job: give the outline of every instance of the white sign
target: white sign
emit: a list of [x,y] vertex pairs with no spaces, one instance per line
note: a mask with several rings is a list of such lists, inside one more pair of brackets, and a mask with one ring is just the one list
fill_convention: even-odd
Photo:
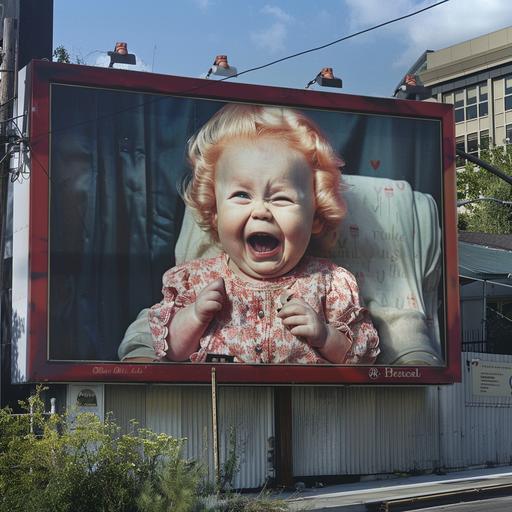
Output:
[[86,412],[96,414],[102,421],[104,418],[104,384],[86,383],[81,384],[69,384],[67,391],[67,403],[68,413],[73,417],[77,414]]
[[473,395],[493,397],[512,397],[512,364],[489,361],[483,361],[475,359],[471,361],[470,365]]

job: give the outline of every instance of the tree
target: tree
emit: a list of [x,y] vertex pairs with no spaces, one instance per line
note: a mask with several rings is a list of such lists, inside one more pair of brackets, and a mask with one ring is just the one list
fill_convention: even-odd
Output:
[[[459,212],[459,229],[464,230],[500,234],[512,234],[512,206],[500,204],[492,201],[479,201],[465,206],[465,212]],[[490,197],[505,201],[512,201],[512,186],[503,180],[487,171],[471,163],[467,163],[464,169],[457,173],[457,200],[472,200],[481,197]],[[508,145],[504,147],[495,146],[483,151],[480,158],[489,163],[507,174],[512,176],[512,146]]]
[[70,64],[71,60],[69,53],[66,48],[62,45],[58,45],[55,49],[53,53],[53,60],[59,63],[65,63]]
[[[67,50],[63,45],[58,45],[55,49],[53,53],[53,61],[60,63],[68,63],[66,64],[72,63],[70,54]],[[76,54],[73,63],[81,65],[86,65],[86,59],[80,54]],[[96,51],[90,53],[96,53]]]

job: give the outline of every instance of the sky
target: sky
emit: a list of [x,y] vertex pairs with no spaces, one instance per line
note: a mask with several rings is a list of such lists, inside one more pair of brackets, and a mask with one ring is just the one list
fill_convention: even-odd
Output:
[[[205,76],[216,54],[228,54],[229,63],[241,71],[329,42],[434,4],[437,0],[420,1],[410,0],[135,0],[54,0],[54,47],[64,45],[74,61],[77,57],[89,65],[107,66],[109,61],[106,52],[113,50],[116,41],[127,42],[129,52],[136,54],[138,63],[133,69],[156,73],[195,77]],[[233,79],[238,82],[302,89],[324,67],[333,67],[335,76],[343,79],[343,90],[323,89],[332,92],[389,97],[407,70],[425,50],[436,50],[512,25],[512,10],[509,0],[451,0],[415,16],[309,54]]]

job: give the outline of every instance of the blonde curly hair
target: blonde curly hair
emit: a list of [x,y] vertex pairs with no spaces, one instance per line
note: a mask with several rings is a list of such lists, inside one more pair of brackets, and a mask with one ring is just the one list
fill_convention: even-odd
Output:
[[345,214],[346,208],[341,195],[341,174],[340,169],[344,162],[336,156],[330,144],[314,123],[303,114],[290,108],[244,104],[228,104],[220,110],[188,141],[188,155],[192,170],[192,174],[183,191],[184,201],[191,208],[200,227],[211,235],[213,241],[218,241],[218,235],[214,221],[216,212],[215,185],[215,168],[222,152],[228,142],[233,139],[251,139],[264,136],[276,137],[302,153],[308,162],[313,173],[316,208],[316,219],[321,228],[311,239],[327,248],[334,240],[335,229]]

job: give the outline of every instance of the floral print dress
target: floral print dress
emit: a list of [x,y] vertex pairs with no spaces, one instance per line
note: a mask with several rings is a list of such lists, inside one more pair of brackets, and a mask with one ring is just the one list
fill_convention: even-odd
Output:
[[236,362],[253,363],[330,364],[315,349],[299,338],[290,333],[277,314],[284,301],[294,296],[300,298],[310,305],[327,323],[344,333],[352,344],[342,364],[372,364],[380,351],[378,335],[365,308],[361,306],[356,280],[350,272],[328,260],[306,256],[293,271],[283,276],[255,283],[242,280],[228,268],[228,258],[225,253],[213,258],[192,260],[169,270],[163,275],[163,300],[150,309],[149,320],[156,356],[163,359],[166,355],[169,326],[176,312],[194,302],[196,297],[208,284],[219,278],[224,278],[226,295],[224,307],[212,320],[200,340],[198,350],[189,357],[192,362],[204,362],[208,353],[233,356]]

